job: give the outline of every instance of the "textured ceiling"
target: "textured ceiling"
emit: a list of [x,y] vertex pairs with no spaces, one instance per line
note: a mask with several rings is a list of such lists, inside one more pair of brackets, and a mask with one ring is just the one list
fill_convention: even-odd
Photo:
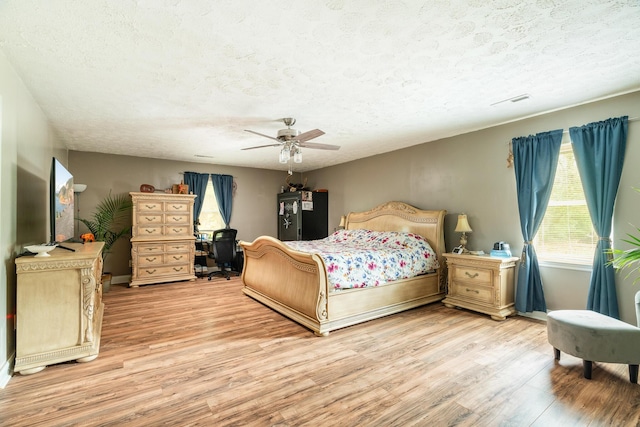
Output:
[[[284,125],[276,119],[294,117],[301,132],[317,128],[327,133],[312,142],[341,145],[340,151],[303,150],[303,164],[294,164],[294,171],[311,170],[417,144],[600,98],[640,89],[640,2],[636,0],[375,0],[262,0],[118,0],[0,0],[0,47],[69,149],[283,170],[288,168],[278,163],[278,148],[241,151],[245,148],[274,142],[243,131],[247,129],[274,136]],[[490,105],[522,94],[530,94],[529,100]]]

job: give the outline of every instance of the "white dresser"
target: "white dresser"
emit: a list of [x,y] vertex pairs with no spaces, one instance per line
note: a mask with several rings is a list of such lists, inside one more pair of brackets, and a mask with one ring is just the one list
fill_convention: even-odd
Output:
[[194,267],[195,241],[193,221],[193,206],[196,195],[130,192],[133,201],[132,220],[132,272],[130,287],[136,287],[141,285],[176,281],[195,280]]
[[87,362],[97,358],[99,350],[103,312],[101,277],[103,241],[84,244],[65,243],[64,247],[74,248],[74,252],[58,248],[54,249],[48,257],[22,256],[16,259],[17,283],[16,357],[14,371],[24,375],[35,373],[52,364],[74,360],[81,362]]

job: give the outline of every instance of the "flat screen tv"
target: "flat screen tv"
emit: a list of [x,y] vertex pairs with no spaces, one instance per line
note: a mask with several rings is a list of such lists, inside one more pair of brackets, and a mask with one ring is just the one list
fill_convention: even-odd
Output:
[[61,243],[74,238],[74,204],[73,177],[71,173],[54,157],[52,161],[50,184],[50,211],[51,243]]

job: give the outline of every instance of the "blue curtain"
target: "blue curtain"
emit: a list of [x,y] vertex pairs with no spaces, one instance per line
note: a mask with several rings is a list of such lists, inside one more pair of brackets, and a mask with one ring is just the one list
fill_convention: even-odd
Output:
[[595,253],[588,297],[587,308],[615,318],[619,318],[614,269],[608,262],[607,251],[611,251],[611,235],[613,211],[624,161],[628,126],[628,117],[624,116],[569,129],[572,145],[588,208],[595,231],[599,237]]
[[225,223],[226,228],[229,228],[232,210],[233,194],[233,176],[227,175],[211,174],[212,182],[216,197],[220,213]]
[[186,172],[184,174],[184,183],[189,186],[189,191],[197,196],[194,201],[194,223],[197,230],[197,226],[199,223],[199,217],[201,212],[209,176],[209,174],[204,173]]
[[536,234],[546,211],[552,189],[556,171],[563,131],[555,130],[525,137],[513,138],[512,143],[516,180],[518,204],[522,234],[524,242],[518,274],[515,303],[516,310],[523,312],[541,311],[546,312],[546,306],[537,257],[532,241]]

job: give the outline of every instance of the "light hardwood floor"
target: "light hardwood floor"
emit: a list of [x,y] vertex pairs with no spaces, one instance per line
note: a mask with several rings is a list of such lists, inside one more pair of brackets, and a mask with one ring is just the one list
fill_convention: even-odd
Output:
[[114,285],[104,298],[106,305],[100,355],[95,361],[82,364],[73,362],[51,366],[32,376],[16,375],[0,393],[0,426],[378,426],[635,426],[640,425],[640,385],[629,383],[626,365],[594,364],[593,380],[583,379],[581,360],[563,354],[560,363],[554,362],[553,351],[546,339],[545,323],[517,316],[499,323],[482,314],[445,308],[440,302],[334,332],[321,338],[242,294],[239,278],[142,286],[137,289]]

